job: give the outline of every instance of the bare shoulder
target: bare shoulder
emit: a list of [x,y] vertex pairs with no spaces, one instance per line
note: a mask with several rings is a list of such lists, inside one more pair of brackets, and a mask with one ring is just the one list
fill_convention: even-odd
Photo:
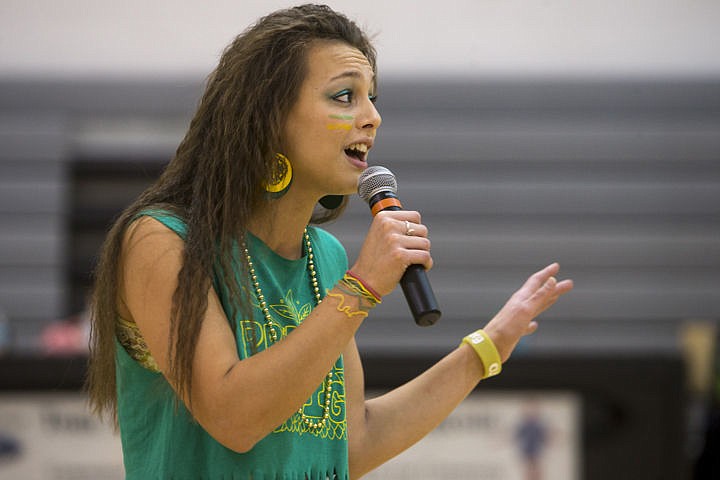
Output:
[[126,231],[123,240],[121,264],[124,274],[142,278],[148,274],[164,276],[170,274],[175,277],[181,266],[184,242],[175,232],[154,218],[146,216],[140,218],[131,224]]
[[177,276],[182,266],[182,257],[185,243],[177,234],[157,220],[146,216],[136,220],[127,228],[123,238],[119,272],[119,290],[121,311],[137,321],[139,306],[150,300],[170,302],[172,294],[177,283]]
[[123,254],[136,254],[144,252],[153,252],[157,254],[160,251],[168,249],[183,249],[183,241],[176,233],[156,219],[148,216],[143,216],[130,224],[126,230],[123,240]]

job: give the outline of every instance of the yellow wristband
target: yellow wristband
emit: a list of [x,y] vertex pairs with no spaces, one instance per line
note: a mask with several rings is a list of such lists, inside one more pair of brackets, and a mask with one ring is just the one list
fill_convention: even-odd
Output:
[[481,329],[464,337],[461,344],[465,343],[471,346],[475,351],[483,364],[485,370],[483,379],[499,374],[502,369],[502,364],[500,356],[494,344],[488,335]]

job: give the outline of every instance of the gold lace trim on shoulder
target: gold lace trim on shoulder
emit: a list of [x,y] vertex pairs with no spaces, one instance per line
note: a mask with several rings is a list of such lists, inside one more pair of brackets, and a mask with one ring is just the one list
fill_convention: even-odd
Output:
[[119,317],[116,326],[116,335],[120,344],[124,347],[130,357],[139,363],[145,368],[154,372],[160,372],[160,369],[155,360],[150,353],[147,345],[138,327],[134,322]]

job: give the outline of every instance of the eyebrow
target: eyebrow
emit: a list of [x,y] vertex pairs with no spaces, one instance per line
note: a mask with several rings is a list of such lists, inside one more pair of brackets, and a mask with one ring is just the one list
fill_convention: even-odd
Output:
[[[365,76],[356,70],[349,70],[331,78],[330,80],[331,82],[337,80],[345,78],[362,78]],[[370,79],[372,83],[373,81],[374,83],[374,73]]]

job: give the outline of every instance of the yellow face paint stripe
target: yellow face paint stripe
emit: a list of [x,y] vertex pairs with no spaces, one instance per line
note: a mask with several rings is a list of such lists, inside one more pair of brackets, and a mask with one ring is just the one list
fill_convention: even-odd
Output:
[[330,130],[344,130],[349,131],[352,127],[351,125],[345,124],[331,124],[326,127]]

